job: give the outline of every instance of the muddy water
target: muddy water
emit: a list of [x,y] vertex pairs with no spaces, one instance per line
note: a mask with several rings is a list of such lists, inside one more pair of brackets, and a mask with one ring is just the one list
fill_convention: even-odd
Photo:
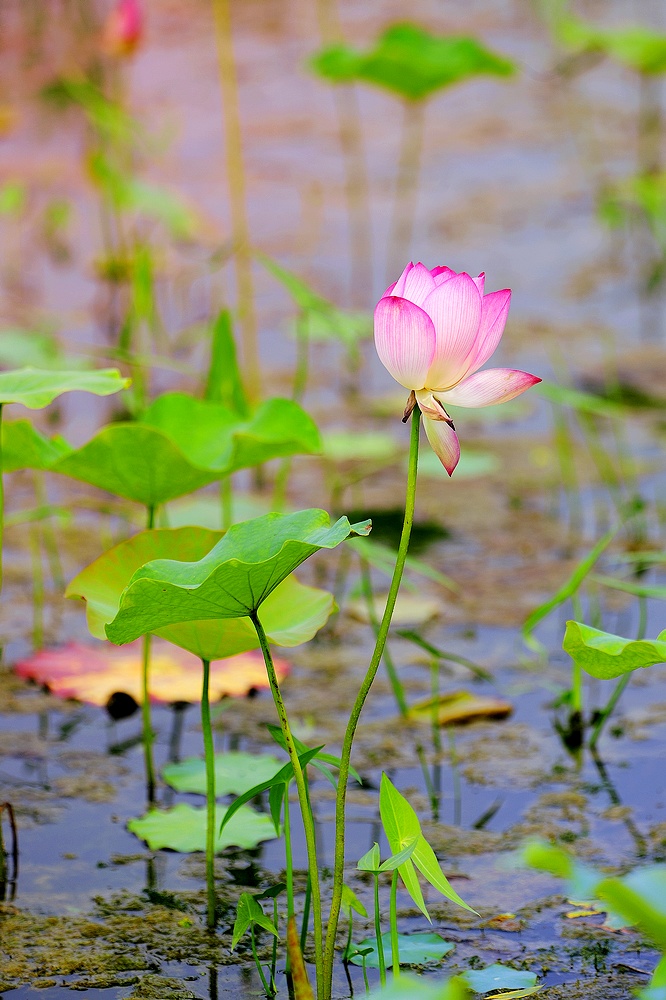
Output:
[[[517,867],[518,846],[530,835],[551,836],[591,862],[625,867],[666,853],[666,795],[662,763],[666,720],[666,669],[658,666],[632,682],[595,759],[569,751],[556,728],[567,720],[553,705],[569,678],[560,644],[567,606],[539,627],[549,662],[536,661],[519,639],[526,613],[555,591],[615,513],[609,493],[576,431],[578,497],[566,497],[554,450],[549,407],[532,396],[522,408],[462,419],[463,449],[494,455],[493,471],[446,480],[422,476],[417,517],[446,531],[423,552],[460,586],[455,595],[417,579],[418,594],[438,604],[424,632],[433,644],[480,663],[494,674],[493,684],[473,682],[464,667],[441,673],[442,690],[464,687],[509,698],[514,712],[504,723],[478,722],[443,737],[438,750],[429,731],[399,724],[389,685],[381,677],[367,708],[354,759],[365,786],[350,793],[349,869],[378,836],[376,791],[383,768],[414,803],[454,885],[482,916],[472,920],[429,898],[436,928],[457,944],[447,970],[504,961],[535,969],[549,996],[628,997],[655,961],[636,934],[617,935],[600,927],[602,919],[570,920],[560,884]],[[409,14],[438,31],[473,32],[518,61],[522,71],[513,81],[477,81],[435,98],[428,107],[411,257],[487,274],[488,288],[513,287],[512,317],[497,362],[577,381],[619,372],[655,396],[665,364],[660,346],[639,344],[641,309],[636,244],[608,234],[596,217],[595,200],[600,180],[628,173],[635,165],[637,86],[628,74],[606,65],[564,85],[551,72],[557,57],[527,2],[477,2],[456,6],[420,0]],[[0,986],[11,997],[59,998],[81,988],[94,997],[253,997],[261,991],[254,971],[229,950],[235,902],[242,887],[266,885],[284,864],[279,843],[219,858],[220,934],[213,942],[202,932],[202,858],[147,851],[124,826],[144,805],[138,718],[113,723],[101,709],[61,703],[7,676],[1,677],[0,798],[13,802],[19,821],[20,871],[2,908]],[[319,41],[312,3],[256,0],[234,7],[252,241],[340,304],[369,307],[387,284],[387,245],[401,117],[396,101],[366,89],[358,94],[371,187],[372,253],[364,294],[353,304],[344,176],[333,96],[303,68]],[[93,44],[85,23],[74,31],[56,5],[2,4],[2,97],[15,112],[13,127],[0,143],[0,180],[23,179],[30,195],[22,218],[3,218],[2,314],[5,324],[54,328],[68,349],[101,349],[106,342],[109,296],[91,265],[101,246],[96,203],[82,164],[86,133],[76,115],[49,118],[35,94]],[[233,272],[208,263],[229,236],[216,58],[207,3],[150,2],[148,39],[127,70],[126,98],[133,113],[157,136],[141,175],[170,185],[192,199],[205,221],[194,245],[161,246],[159,299],[170,340],[233,297]],[[335,747],[372,640],[343,600],[340,616],[318,641],[294,653],[292,675],[284,690],[301,735]],[[366,398],[342,401],[330,373],[341,361],[331,346],[313,351],[313,376],[306,404],[324,426],[362,426],[406,435],[398,420],[372,414]],[[287,332],[294,315],[283,291],[258,267],[255,276],[266,382],[271,390],[288,389],[293,348]],[[627,454],[640,463],[638,485],[648,504],[644,544],[662,548],[659,499],[663,476],[658,408],[628,418],[624,436]],[[27,529],[10,529],[4,622],[8,663],[29,651],[32,639],[32,576]],[[112,516],[87,513],[57,527],[66,579],[141,521],[139,513],[115,507]],[[261,696],[230,705],[218,725],[217,748],[265,749],[264,723],[273,719],[270,701]],[[202,749],[196,709],[191,707],[176,743],[172,710],[156,710],[158,764]],[[402,4],[340,4],[348,39],[365,45],[384,24],[405,15]],[[401,505],[401,477],[392,466],[341,498],[368,513]],[[45,641],[86,640],[84,616],[47,585]],[[413,646],[397,638],[391,647],[411,701],[430,693],[429,665]],[[84,441],[108,411],[108,403],[66,399],[60,407],[63,431]],[[44,242],[41,212],[55,196],[72,200],[64,258]],[[328,506],[320,465],[296,462],[293,503]],[[638,610],[630,601],[606,600],[602,627],[631,636],[638,626]],[[313,789],[324,863],[331,861],[331,793],[324,783]],[[192,386],[204,354],[178,354],[186,375],[159,368],[153,387]],[[395,386],[368,353],[362,392],[381,398]],[[90,504],[98,495],[60,481],[47,484],[52,502]],[[17,474],[9,482],[9,513],[34,504],[31,479]],[[589,17],[620,18],[626,5],[588,3]],[[647,636],[664,627],[662,604],[648,605]],[[403,897],[404,930],[426,929]],[[635,3],[634,17],[655,22],[659,10]],[[440,800],[430,802],[417,748]],[[347,998],[351,989],[340,966],[335,995]],[[588,691],[591,703],[602,703],[608,692],[599,686]],[[350,968],[354,989],[363,992],[360,970]],[[66,12],[77,25],[81,7],[71,1]],[[322,561],[320,572],[332,581],[336,565]],[[626,475],[620,489],[631,494],[637,483]],[[617,466],[611,436],[601,443]],[[608,565],[627,546],[622,536]],[[370,887],[353,882],[365,899]]]

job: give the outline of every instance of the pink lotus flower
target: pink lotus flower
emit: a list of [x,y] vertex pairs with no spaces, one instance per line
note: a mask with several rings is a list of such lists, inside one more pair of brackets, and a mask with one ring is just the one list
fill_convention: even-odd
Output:
[[542,379],[524,372],[506,368],[478,371],[494,352],[503,334],[512,294],[508,289],[484,294],[484,275],[474,278],[442,266],[429,270],[421,263],[409,263],[396,283],[388,288],[375,309],[375,344],[380,359],[394,379],[411,391],[403,419],[407,420],[417,402],[423,415],[426,433],[431,446],[451,476],[459,460],[460,447],[453,423],[445,408],[445,403],[466,407],[480,407],[509,401]]
[[104,26],[103,43],[105,50],[114,57],[120,57],[130,55],[135,51],[142,39],[144,27],[144,19],[140,0],[117,0],[116,4],[110,13]]

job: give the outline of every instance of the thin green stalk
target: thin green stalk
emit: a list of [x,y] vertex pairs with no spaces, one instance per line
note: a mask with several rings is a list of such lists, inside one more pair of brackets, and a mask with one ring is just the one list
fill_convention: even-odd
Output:
[[284,809],[283,828],[285,843],[285,859],[286,875],[287,897],[287,916],[288,918],[294,915],[294,897],[293,874],[293,856],[291,834],[290,809],[289,802],[289,789],[288,784],[285,786],[284,801]]
[[359,719],[382,658],[403,573],[408,551],[414,514],[418,461],[418,452],[420,421],[420,411],[417,405],[412,414],[409,461],[404,520],[396,561],[385,608],[369,666],[351,712],[342,747],[336,798],[335,827],[335,856],[331,906],[326,938],[324,977],[325,983],[324,1000],[330,1000],[332,987],[332,973],[344,875],[346,794],[353,740]]
[[393,213],[389,243],[389,280],[395,280],[394,273],[399,273],[404,256],[409,257],[409,250],[412,239],[418,192],[418,180],[421,154],[423,143],[425,102],[421,101],[404,101],[401,141],[393,208]]
[[[390,654],[388,645],[384,647],[383,660],[397,706],[403,719],[408,717],[408,707],[403,687],[400,680],[394,663]],[[360,557],[361,573],[361,582],[369,620],[377,642],[380,626],[375,609],[370,568],[366,559]]]
[[[571,715],[581,719],[582,725],[583,697],[583,686],[582,671],[580,665],[572,660],[572,681],[571,704]],[[577,590],[571,597],[574,616],[579,621],[583,621],[583,610],[579,592]]]
[[398,871],[396,868],[392,874],[390,898],[390,926],[391,942],[392,964],[393,978],[396,979],[400,977],[400,966],[397,915],[397,899]]
[[207,926],[209,930],[214,929],[216,904],[214,873],[216,810],[215,785],[215,766],[213,738],[211,724],[209,694],[210,661],[202,659],[203,673],[201,707],[201,717],[205,756],[206,776],[206,795],[207,817],[206,840],[206,872],[207,894]]
[[431,723],[433,746],[436,753],[441,752],[442,747],[441,742],[439,718],[438,710],[440,693],[439,676],[439,661],[433,657],[430,664],[431,696],[432,704]]
[[[278,935],[273,936],[270,971],[272,995],[277,995],[276,982],[277,958],[278,954]],[[277,930],[278,924],[279,919],[277,898],[273,897],[273,924]]]
[[[594,751],[607,721],[614,711],[619,699],[630,682],[632,676],[631,672],[622,676],[614,689],[606,705],[600,713],[595,724],[589,743],[590,750]],[[645,597],[639,597],[639,622],[637,631],[636,640],[640,640],[644,638],[647,626],[647,603]]]
[[235,250],[238,312],[242,334],[243,356],[248,394],[252,402],[260,397],[260,370],[249,230],[246,208],[245,174],[243,159],[241,125],[238,96],[238,84],[234,51],[230,0],[212,0],[218,51],[218,63],[222,100],[230,205],[232,238]]
[[254,924],[252,924],[250,929],[251,935],[251,945],[253,957],[263,985],[265,993],[268,997],[272,995],[263,971],[256,948]]
[[[1,594],[3,581],[3,552],[4,540],[3,536],[4,532],[4,494],[3,471],[2,440],[2,415],[3,407],[0,403],[0,592]],[[0,643],[0,649],[2,648]]]
[[452,725],[448,725],[447,730],[453,782],[453,790],[454,806],[453,823],[456,827],[461,825],[461,810],[462,803],[459,765],[455,743],[455,733]]
[[231,476],[223,476],[220,481],[221,528],[226,531],[230,527],[233,522],[233,496],[231,480]]
[[[148,633],[143,636],[142,653],[142,723],[147,792],[147,799],[150,806],[155,802],[156,781],[153,754],[153,747],[154,735],[152,726],[150,700],[150,687],[149,682],[152,635]],[[147,508],[147,529],[152,530],[154,524],[155,510],[154,506],[150,505]]]
[[306,889],[304,901],[301,932],[300,943],[301,951],[304,953],[307,940],[308,927],[311,908],[312,894],[310,879],[308,877],[306,885]]
[[381,932],[381,922],[379,892],[379,875],[375,872],[373,873],[374,887],[374,915],[375,931],[379,968],[381,985],[385,987],[386,981],[386,968],[382,937]]
[[297,316],[296,335],[296,362],[292,392],[292,400],[297,403],[301,402],[306,391],[309,371],[309,345],[308,320],[306,315],[302,312]]
[[33,587],[33,618],[32,643],[35,650],[41,649],[44,644],[44,576],[40,538],[40,525],[32,525],[30,531],[30,544]]
[[317,992],[318,1000],[326,1000],[323,988],[323,938],[321,894],[317,861],[316,836],[305,779],[293,738],[266,634],[260,621],[257,612],[253,611],[249,616],[255,627],[264,658],[269,682],[285,743],[294,772],[307,848],[309,877],[311,881],[314,931],[315,962],[317,973]]

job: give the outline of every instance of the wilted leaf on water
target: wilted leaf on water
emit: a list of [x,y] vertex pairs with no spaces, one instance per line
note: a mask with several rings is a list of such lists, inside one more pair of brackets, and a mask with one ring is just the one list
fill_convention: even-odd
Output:
[[[447,941],[437,933],[398,934],[400,961],[400,965],[421,965],[440,960],[447,954],[454,949],[455,945]],[[376,938],[372,937],[351,946],[349,961],[358,966],[364,963],[371,968],[379,968],[379,961],[376,944]],[[390,932],[382,935],[382,940],[387,968],[392,965]],[[371,952],[363,960],[362,956],[353,952],[365,951],[369,947]]]
[[599,630],[570,619],[567,623],[562,647],[572,658],[577,665],[596,678],[605,679],[615,678],[640,668],[644,668],[660,663],[666,662],[666,630],[662,631],[656,640],[631,640]]
[[[444,605],[442,601],[413,594],[399,593],[391,622],[395,626],[415,625],[422,624],[438,616],[442,613]],[[345,608],[351,616],[359,621],[369,624],[370,620],[366,601],[361,599],[354,599],[347,604]],[[373,603],[376,617],[380,620],[383,614],[386,602],[386,595],[374,595]]]
[[[284,766],[284,762],[269,754],[252,754],[247,752],[231,751],[215,755],[215,780],[216,796],[221,797],[231,794],[239,796],[263,781],[273,776]],[[188,793],[206,794],[206,768],[204,759],[192,757],[180,762],[167,764],[162,771],[162,776],[166,783],[179,792]]]
[[[142,817],[129,820],[127,826],[130,831],[147,843],[152,851],[165,848],[184,853],[206,850],[206,807],[195,807],[185,804],[179,804],[168,811],[151,810]],[[248,806],[241,807],[220,833],[220,827],[227,809],[220,805],[216,809],[215,829],[216,833],[215,854],[231,846],[251,850],[261,842],[277,838],[274,827],[269,815],[257,813]]]
[[[105,627],[117,614],[122,594],[135,571],[152,560],[164,557],[177,558],[188,564],[207,554],[223,534],[195,526],[176,529],[158,529],[138,533],[105,553],[81,572],[68,586],[65,596],[83,598],[87,603],[88,630],[97,638],[106,638]],[[294,576],[288,576],[269,596],[262,606],[262,623],[270,641],[280,646],[295,646],[307,641],[324,625],[335,606],[332,596],[326,591],[301,584]],[[196,655],[212,661],[257,648],[259,644],[255,629],[248,617],[223,620],[187,621],[160,629],[156,633]]]
[[504,718],[511,714],[513,708],[511,703],[499,697],[477,695],[464,689],[439,695],[436,699],[430,698],[417,702],[410,707],[408,714],[409,718],[430,721],[435,716],[439,725],[459,724],[485,718]]
[[535,986],[537,978],[536,974],[529,971],[515,969],[496,963],[481,969],[469,969],[460,975],[476,993],[486,993],[493,989],[503,989],[520,990],[522,995],[529,996],[531,991],[526,993],[521,991]]
[[185,562],[168,559],[152,560],[136,572],[123,592],[118,613],[106,629],[107,637],[120,645],[147,632],[153,632],[183,622],[242,618],[259,608],[280,583],[307,558],[322,548],[334,548],[351,533],[368,534],[370,522],[351,525],[345,516],[331,525],[328,514],[321,510],[311,509],[289,514],[271,514],[232,526],[207,555],[197,561]]
[[73,371],[41,370],[28,367],[22,369],[0,373],[0,404],[17,403],[31,409],[40,409],[48,405],[61,394],[72,391],[82,391],[102,396],[113,394],[128,386],[130,380],[122,377],[117,369],[104,369],[93,371]]
[[[18,662],[14,669],[18,675],[46,686],[55,696],[74,699],[105,707],[113,694],[122,693],[130,695],[140,705],[142,698],[142,640],[120,649],[104,641],[92,646],[74,643],[55,649],[44,649]],[[201,696],[202,672],[201,661],[194,655],[162,639],[153,639],[149,683],[151,701],[163,703],[198,702]],[[210,673],[210,697],[215,700],[227,696],[245,696],[250,691],[268,687],[263,657],[257,652],[246,653],[212,662]],[[279,677],[284,678],[290,669],[285,661],[278,658],[275,662]]]

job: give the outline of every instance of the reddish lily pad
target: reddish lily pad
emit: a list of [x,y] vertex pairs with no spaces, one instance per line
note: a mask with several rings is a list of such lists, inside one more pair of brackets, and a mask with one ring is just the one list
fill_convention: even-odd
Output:
[[[18,675],[44,685],[57,697],[75,699],[99,706],[107,706],[112,695],[119,693],[131,695],[137,703],[141,703],[142,639],[120,649],[107,642],[90,645],[71,643],[58,649],[45,649],[17,663],[14,669]],[[154,638],[151,649],[151,666],[149,676],[150,699],[155,703],[199,702],[201,693],[201,662],[196,656],[164,640]],[[227,696],[244,696],[253,690],[268,687],[263,657],[259,652],[253,651],[211,662],[210,697],[215,700]],[[286,676],[290,666],[278,658],[275,662],[279,678]]]

